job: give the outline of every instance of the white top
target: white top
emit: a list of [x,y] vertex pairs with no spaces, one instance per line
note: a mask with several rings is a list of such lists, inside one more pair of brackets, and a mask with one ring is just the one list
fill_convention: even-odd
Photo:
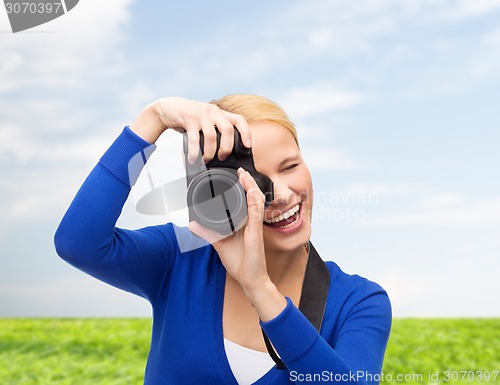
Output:
[[266,352],[261,352],[242,346],[224,338],[224,343],[226,354],[231,370],[239,385],[250,385],[266,374],[275,364],[270,355]]

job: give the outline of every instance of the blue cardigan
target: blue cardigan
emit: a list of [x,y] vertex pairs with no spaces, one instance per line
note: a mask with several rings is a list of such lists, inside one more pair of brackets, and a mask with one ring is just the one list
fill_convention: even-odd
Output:
[[[137,175],[129,176],[128,162],[134,156],[151,145],[126,127],[104,155],[83,184],[61,222],[55,236],[55,244],[58,254],[67,262],[102,281],[145,298],[151,303],[153,311],[152,340],[145,373],[145,385],[176,384],[237,384],[227,360],[223,343],[222,314],[226,272],[214,248],[207,244],[182,254],[178,242],[200,242],[188,230],[169,223],[135,230],[127,230],[114,227]],[[330,273],[330,290],[320,334],[287,297],[287,307],[274,319],[261,325],[287,367],[287,371],[273,368],[254,384],[327,383],[378,383],[391,324],[391,308],[387,294],[380,286],[359,276],[346,274],[333,262],[326,262]]]

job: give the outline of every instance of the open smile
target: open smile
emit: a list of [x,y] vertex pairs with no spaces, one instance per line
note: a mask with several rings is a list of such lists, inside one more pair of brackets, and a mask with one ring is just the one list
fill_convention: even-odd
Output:
[[268,220],[264,220],[264,224],[272,228],[279,230],[285,230],[294,228],[298,226],[302,221],[301,214],[302,203],[299,203],[283,213],[279,214],[279,215]]

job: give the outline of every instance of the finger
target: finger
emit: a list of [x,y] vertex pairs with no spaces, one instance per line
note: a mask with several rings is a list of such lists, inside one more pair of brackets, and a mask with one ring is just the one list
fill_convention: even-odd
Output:
[[204,239],[215,247],[219,245],[220,241],[226,237],[216,232],[201,225],[195,221],[191,221],[188,226],[189,230],[196,235]]
[[249,189],[247,194],[248,214],[248,222],[250,227],[253,224],[258,224],[260,228],[263,224],[264,218],[264,206],[262,197],[263,197],[258,187],[253,187]]
[[237,128],[240,133],[243,145],[249,149],[252,145],[251,132],[248,124],[245,118],[241,115],[232,113],[225,111],[223,111],[226,116],[233,126]]
[[218,154],[218,158],[222,161],[226,159],[231,153],[233,149],[234,143],[234,127],[230,121],[226,117],[222,116],[216,123],[218,129],[221,134],[220,144]]
[[265,198],[263,194],[251,174],[241,168],[238,171],[238,173],[240,182],[243,186],[246,192],[247,199],[248,213],[248,222],[257,223],[262,224],[264,217],[264,202]]
[[217,136],[215,127],[211,120],[207,119],[202,122],[201,127],[204,137],[204,147],[203,160],[205,164],[214,158],[216,152],[217,146]]
[[189,163],[194,164],[198,158],[199,157],[200,147],[200,143],[199,132],[197,127],[185,127],[188,137],[188,159]]
[[254,187],[256,187],[260,192],[260,190],[255,180],[251,174],[247,171],[241,167],[239,167],[237,171],[237,174],[239,178],[240,183],[242,184],[246,192],[250,189]]

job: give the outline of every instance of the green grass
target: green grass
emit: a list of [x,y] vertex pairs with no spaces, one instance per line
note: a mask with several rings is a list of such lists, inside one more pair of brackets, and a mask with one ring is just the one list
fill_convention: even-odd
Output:
[[67,385],[72,384],[115,385],[142,384],[145,364],[147,357],[151,331],[151,321],[146,319],[0,319],[0,385],[50,385],[54,384]]
[[[35,385],[68,384],[116,385],[141,384],[150,341],[151,321],[147,319],[0,319],[0,385]],[[440,375],[438,383],[445,384],[445,371],[455,371],[459,379],[447,383],[480,384],[500,384],[500,373],[495,380],[478,381],[476,371],[500,371],[500,319],[395,319],[383,371],[385,376],[392,375],[392,381],[384,381],[385,384],[395,383],[434,384],[428,373]],[[475,376],[469,375],[469,380],[463,381],[461,371],[473,371]],[[397,382],[396,375],[415,376],[407,381]]]
[[[397,374],[408,375],[417,374],[413,380],[409,377],[405,383],[422,384],[433,384],[437,372],[439,381],[436,383],[485,384],[500,384],[500,372],[493,383],[493,378],[479,381],[480,372],[486,375],[485,371],[500,371],[500,319],[395,319],[387,350],[383,372],[392,375],[394,383]],[[446,375],[452,378],[449,382],[445,381]],[[429,372],[434,376],[429,380]]]

